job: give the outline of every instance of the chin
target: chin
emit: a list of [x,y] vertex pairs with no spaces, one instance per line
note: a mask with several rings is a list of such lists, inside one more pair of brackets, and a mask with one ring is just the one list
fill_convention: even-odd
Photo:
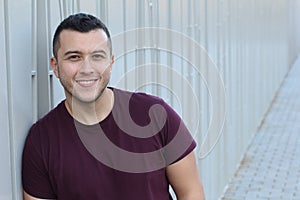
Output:
[[104,86],[98,86],[98,88],[92,91],[80,90],[73,90],[72,94],[71,92],[69,93],[72,97],[72,101],[76,101],[77,103],[84,104],[88,104],[95,103],[102,95],[107,87],[108,83],[103,85],[106,85]]
[[75,95],[74,94],[73,99],[77,99],[75,100],[81,103],[89,104],[94,103],[102,96],[104,90],[101,90],[101,92],[99,92],[95,95],[85,95],[87,96],[79,95]]
[[83,103],[87,104],[94,103],[98,100],[96,99],[99,99],[99,97],[79,97],[73,96],[73,99],[76,99],[77,102]]

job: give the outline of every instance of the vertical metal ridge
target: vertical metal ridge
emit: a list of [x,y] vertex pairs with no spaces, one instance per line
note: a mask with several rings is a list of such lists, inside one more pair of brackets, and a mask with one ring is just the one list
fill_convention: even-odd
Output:
[[[126,32],[127,30],[127,26],[126,13],[127,3],[126,5],[126,0],[124,0],[122,1],[123,5],[123,31]],[[124,67],[123,71],[126,73],[128,69],[128,63],[127,56],[128,55],[124,54]],[[124,43],[123,46],[124,44],[124,49],[127,49],[127,43],[126,34],[123,34],[123,39]],[[128,86],[128,82],[126,78],[124,81],[124,87],[127,88]]]
[[16,154],[15,153],[14,145],[14,137],[13,116],[12,95],[11,71],[11,65],[10,56],[11,52],[10,45],[9,40],[10,42],[9,25],[9,11],[8,0],[4,0],[4,17],[5,37],[5,46],[7,51],[6,52],[6,66],[7,86],[7,92],[8,98],[7,96],[8,102],[8,115],[9,121],[8,119],[9,139],[9,145],[10,153],[9,157],[11,168],[11,173],[12,195],[12,199],[16,199],[17,190],[16,185],[16,172],[15,167],[16,169],[16,163],[12,155]]
[[[51,13],[50,11],[51,7],[50,0],[46,2],[45,9],[45,20],[46,26],[45,24],[46,32],[45,30],[46,36],[45,34],[46,40],[46,42],[47,46],[45,50],[47,55],[46,57],[47,61],[52,55],[52,51],[51,49],[52,45],[51,41],[52,41],[51,35],[52,37],[51,30],[51,22],[50,24],[51,17]],[[49,104],[48,106],[48,110],[51,110],[54,106],[54,99],[53,80],[53,76],[52,69],[49,63],[49,62],[46,63],[47,67],[47,71],[48,89],[48,100]],[[67,6],[65,2],[64,7],[66,7]],[[66,10],[67,10],[67,8],[63,8]],[[67,14],[66,12],[65,15]]]
[[32,121],[35,122],[38,118],[38,111],[37,84],[37,14],[37,0],[32,0],[32,67],[31,82],[32,92],[31,90],[32,96]]

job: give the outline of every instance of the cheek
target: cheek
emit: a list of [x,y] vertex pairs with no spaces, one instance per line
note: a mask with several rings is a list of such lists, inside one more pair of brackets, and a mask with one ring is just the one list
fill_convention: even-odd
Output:
[[110,64],[109,63],[106,69],[105,70],[106,75],[107,74],[111,74],[112,69],[112,65]]
[[112,66],[110,66],[106,68],[102,73],[103,76],[108,77],[111,75],[112,68],[110,67]]
[[72,77],[76,75],[77,71],[76,67],[72,66],[64,65],[60,65],[61,67],[59,69],[59,75],[61,78],[64,77]]

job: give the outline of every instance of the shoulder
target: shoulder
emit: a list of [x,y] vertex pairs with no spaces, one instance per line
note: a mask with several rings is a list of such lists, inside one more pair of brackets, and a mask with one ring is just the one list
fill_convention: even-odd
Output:
[[123,115],[120,113],[127,113],[129,111],[131,117],[137,122],[144,121],[139,124],[144,125],[150,123],[150,118],[154,119],[158,122],[169,122],[164,125],[168,126],[168,125],[172,126],[177,127],[181,120],[181,117],[177,113],[166,101],[159,97],[154,95],[141,92],[136,92],[126,91],[118,89],[114,89],[115,99],[115,107],[114,109],[118,110],[119,115]]
[[124,106],[129,106],[130,110],[132,109],[137,110],[147,110],[154,105],[158,104],[164,107],[165,108],[169,109],[169,105],[161,98],[157,96],[143,92],[135,92],[122,90],[118,89],[114,89],[115,99],[115,101],[119,104],[126,105]]
[[40,137],[40,133],[41,135],[42,133],[44,138],[46,135],[50,135],[47,133],[53,133],[53,130],[55,130],[58,122],[60,122],[60,124],[63,120],[62,119],[66,117],[64,113],[65,108],[64,105],[64,101],[60,103],[54,108],[44,116],[37,121],[32,125],[30,129],[27,137],[32,137],[30,138],[36,137]]

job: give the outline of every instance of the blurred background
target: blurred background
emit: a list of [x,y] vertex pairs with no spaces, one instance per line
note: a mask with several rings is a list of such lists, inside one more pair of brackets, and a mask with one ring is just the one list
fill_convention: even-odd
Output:
[[234,174],[244,154],[254,135],[261,124],[280,86],[300,52],[300,19],[297,15],[300,10],[300,1],[294,0],[109,0],[0,0],[0,58],[1,62],[0,73],[0,126],[1,130],[0,139],[0,200],[22,200],[20,169],[23,145],[29,126],[64,99],[63,90],[53,73],[49,64],[49,59],[52,55],[51,46],[53,34],[60,21],[72,13],[85,12],[98,16],[108,27],[112,36],[113,50],[117,55],[112,74],[110,86],[138,91],[142,91],[162,97],[181,115],[198,143],[197,152],[198,169],[202,179],[207,199],[212,200],[220,198],[227,184]]

